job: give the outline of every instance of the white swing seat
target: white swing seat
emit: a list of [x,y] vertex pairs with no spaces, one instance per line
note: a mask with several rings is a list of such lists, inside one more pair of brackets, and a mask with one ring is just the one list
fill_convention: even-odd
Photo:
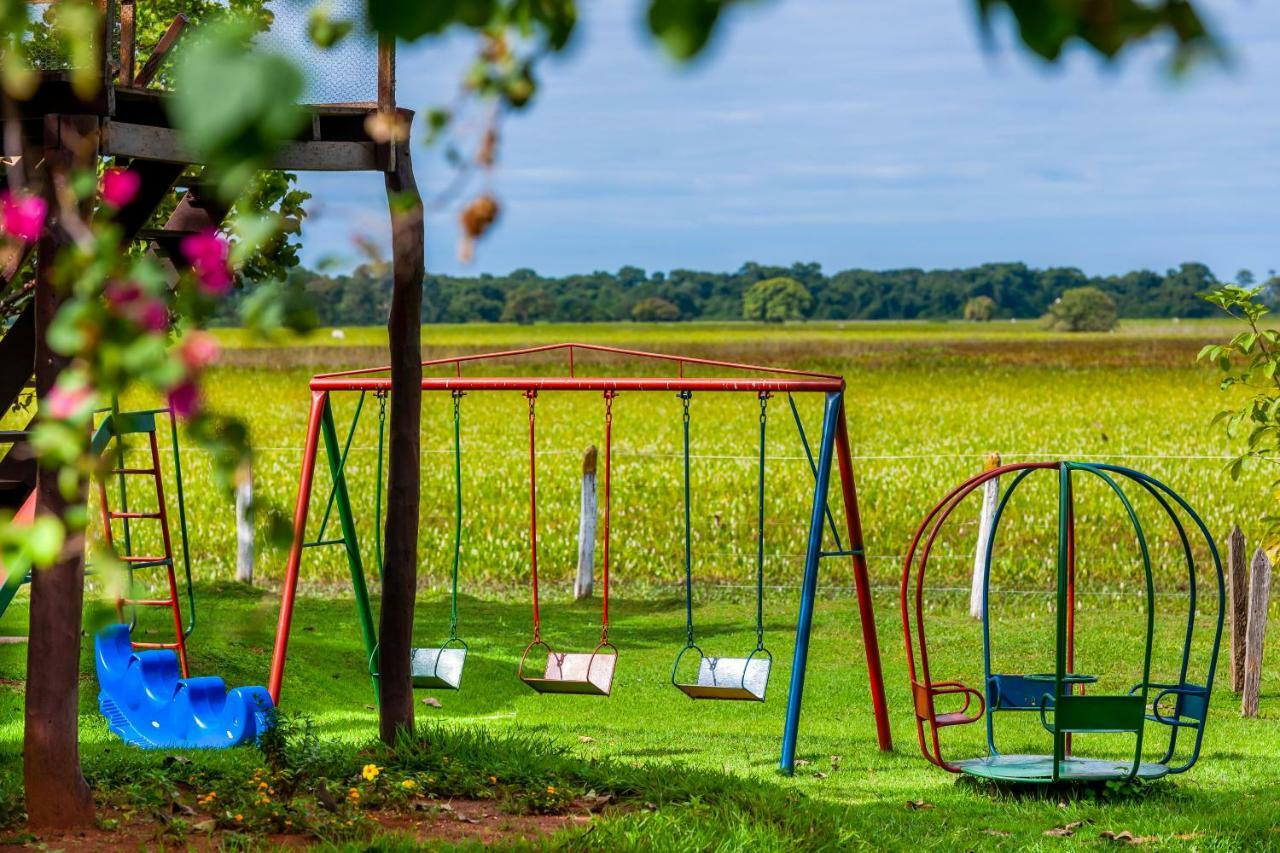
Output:
[[766,657],[731,658],[701,657],[697,680],[695,684],[676,683],[677,687],[692,699],[755,701],[764,701],[771,667],[771,659]]
[[557,653],[549,650],[544,673],[540,677],[521,675],[521,680],[537,693],[546,693],[606,696],[610,694],[616,665],[617,653]]
[[411,665],[412,683],[415,688],[459,689],[468,648],[460,646],[446,646],[437,648],[414,648],[411,653]]

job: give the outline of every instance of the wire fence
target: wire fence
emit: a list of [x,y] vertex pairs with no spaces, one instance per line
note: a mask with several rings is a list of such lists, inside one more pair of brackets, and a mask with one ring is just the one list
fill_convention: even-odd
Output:
[[[1230,454],[1102,454],[1091,452],[1073,452],[1038,450],[1001,452],[1002,457],[1008,459],[1032,459],[1149,460],[1200,461],[1230,462],[1233,458]],[[932,459],[984,459],[990,454],[985,451],[966,452],[940,452],[897,454],[853,454],[850,458],[854,461],[898,461]],[[720,460],[758,463],[759,457],[754,454],[704,454],[690,453],[692,460]],[[618,457],[663,458],[668,459],[683,458],[683,454],[613,449],[612,456]],[[464,455],[510,458],[527,458],[528,451],[467,450]],[[269,446],[253,448],[255,453],[294,453],[302,455],[302,446]],[[565,449],[539,449],[538,456],[581,455],[581,450]],[[780,461],[806,461],[808,457],[801,455],[767,454],[765,459]],[[423,448],[420,453],[452,456],[453,449],[433,449]],[[377,446],[352,445],[351,451],[374,452],[378,450]],[[192,448],[182,452],[209,453],[205,448]]]

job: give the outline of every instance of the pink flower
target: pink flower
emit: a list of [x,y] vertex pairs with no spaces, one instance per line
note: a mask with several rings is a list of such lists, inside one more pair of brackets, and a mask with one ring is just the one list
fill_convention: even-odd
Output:
[[169,322],[168,309],[163,301],[151,298],[144,292],[140,285],[132,281],[114,281],[108,283],[104,291],[104,297],[111,310],[119,316],[132,322],[149,332],[164,332],[168,327]]
[[38,240],[47,214],[47,203],[42,197],[24,194],[16,195],[5,193],[0,201],[0,210],[3,220],[3,231],[13,237],[27,243],[33,243]]
[[123,208],[131,202],[139,190],[141,179],[139,174],[133,171],[123,169],[114,168],[105,170],[101,183],[101,196],[105,205],[115,209]]
[[186,379],[169,391],[168,399],[170,407],[176,416],[182,418],[189,418],[200,409],[200,394],[198,386],[192,379]]
[[139,301],[144,296],[140,285],[132,281],[112,281],[107,284],[104,291],[104,296],[109,306],[119,314]]
[[138,322],[146,330],[152,332],[163,332],[169,328],[169,312],[164,303],[158,300],[150,300],[142,305],[137,315]]
[[76,418],[86,413],[87,409],[91,408],[95,394],[92,388],[87,385],[68,386],[60,382],[51,389],[45,400],[46,410],[50,417],[60,420],[68,420]]
[[215,337],[208,332],[196,331],[187,335],[179,346],[179,354],[187,368],[193,372],[200,371],[215,361],[220,353],[220,348]]
[[232,276],[228,261],[229,249],[228,242],[214,230],[210,229],[200,233],[189,235],[181,241],[181,250],[191,266],[204,291],[212,295],[223,295],[231,288]]

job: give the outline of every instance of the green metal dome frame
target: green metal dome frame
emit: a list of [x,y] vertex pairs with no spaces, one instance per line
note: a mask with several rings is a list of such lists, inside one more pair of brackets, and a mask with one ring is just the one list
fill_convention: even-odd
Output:
[[[1008,464],[975,476],[951,491],[923,520],[908,550],[900,585],[901,609],[918,739],[925,758],[946,770],[1007,782],[1044,783],[1122,779],[1155,779],[1189,770],[1200,757],[1225,614],[1225,580],[1217,546],[1202,519],[1178,493],[1154,478],[1127,467],[1101,463],[1066,461]],[[1123,693],[1086,694],[1077,688],[1097,682],[1099,677],[1074,672],[1076,547],[1073,476],[1077,472],[1099,479],[1120,502],[1134,532],[1142,562],[1144,587],[1142,680]],[[1058,473],[1058,536],[1056,562],[1055,669],[1050,673],[1011,674],[993,671],[991,655],[990,580],[992,559],[998,531],[1011,497],[1033,472],[1050,469]],[[937,680],[931,674],[926,641],[923,600],[929,555],[945,523],[965,497],[987,482],[1011,473],[1014,477],[999,499],[988,535],[983,568],[982,636],[985,689],[980,691],[961,682]],[[1188,615],[1176,682],[1152,682],[1151,671],[1156,613],[1156,596],[1146,532],[1121,482],[1137,487],[1154,499],[1177,532],[1187,572]],[[1198,602],[1197,563],[1189,527],[1202,538],[1211,558],[1216,585],[1216,619],[1204,683],[1190,678]],[[1008,712],[1035,713],[1054,741],[1051,754],[1002,754],[996,746],[996,716]],[[1072,735],[1085,733],[1126,733],[1135,735],[1134,757],[1129,761],[1084,758],[1072,753]],[[939,730],[985,720],[987,755],[959,760],[943,759]],[[1168,730],[1168,744],[1159,761],[1142,761],[1148,723]],[[938,697],[964,697],[960,710],[938,712]],[[1188,729],[1193,740],[1188,755],[1179,755],[1179,733]]]

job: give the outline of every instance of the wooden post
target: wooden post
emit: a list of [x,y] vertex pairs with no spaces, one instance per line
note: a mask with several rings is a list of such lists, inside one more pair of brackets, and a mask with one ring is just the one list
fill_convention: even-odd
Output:
[[119,53],[119,85],[130,88],[134,85],[136,62],[136,0],[121,0],[119,11],[120,34]]
[[235,509],[237,537],[236,580],[251,585],[253,581],[254,559],[254,523],[253,500],[253,481],[252,466],[249,462],[240,471],[235,492]]
[[[392,169],[383,175],[391,219],[392,251],[392,293],[388,323],[390,371],[389,457],[394,460],[416,460],[420,458],[421,403],[421,310],[425,272],[424,243],[424,207],[413,175],[409,144],[395,146]],[[417,573],[420,494],[420,473],[418,464],[392,464],[388,474],[382,600],[379,630],[380,702],[380,738],[393,746],[398,736],[413,730],[414,710],[410,660]]]
[[597,448],[591,445],[584,454],[581,493],[581,507],[578,540],[578,564],[574,590],[575,601],[591,597],[593,590],[594,553],[597,523],[596,479],[597,459]]
[[[28,825],[34,829],[91,826],[94,820],[94,803],[80,766],[78,730],[85,538],[83,529],[72,528],[55,564],[34,572],[30,588],[29,636],[24,714],[23,770]],[[97,131],[97,118],[52,114],[43,119],[43,193],[52,216],[38,242],[36,262],[35,310],[36,336],[34,369],[37,396],[43,406],[60,373],[71,361],[48,347],[48,329],[68,295],[54,284],[54,259],[71,242],[58,200],[68,196],[73,170],[86,167],[83,154],[93,155],[92,135]],[[66,523],[86,502],[87,482],[81,475],[61,484],[58,469],[40,467],[36,482],[36,516],[52,516]],[[87,217],[92,209],[93,198],[86,198],[77,214]]]
[[1228,539],[1228,595],[1230,618],[1230,636],[1231,690],[1238,694],[1242,692],[1244,685],[1246,630],[1248,614],[1248,570],[1245,538],[1238,525],[1233,527]]
[[1267,622],[1271,573],[1271,563],[1265,551],[1260,546],[1254,553],[1251,569],[1249,606],[1245,653],[1245,668],[1241,712],[1244,717],[1257,717],[1261,679],[1261,671]]
[[[984,485],[971,585],[971,593],[969,610],[971,618],[981,619],[984,603],[985,572],[987,557],[987,549],[999,493],[999,476],[987,481]],[[990,471],[1000,466],[1001,460],[999,453],[991,453],[987,458],[984,465],[984,471]]]

